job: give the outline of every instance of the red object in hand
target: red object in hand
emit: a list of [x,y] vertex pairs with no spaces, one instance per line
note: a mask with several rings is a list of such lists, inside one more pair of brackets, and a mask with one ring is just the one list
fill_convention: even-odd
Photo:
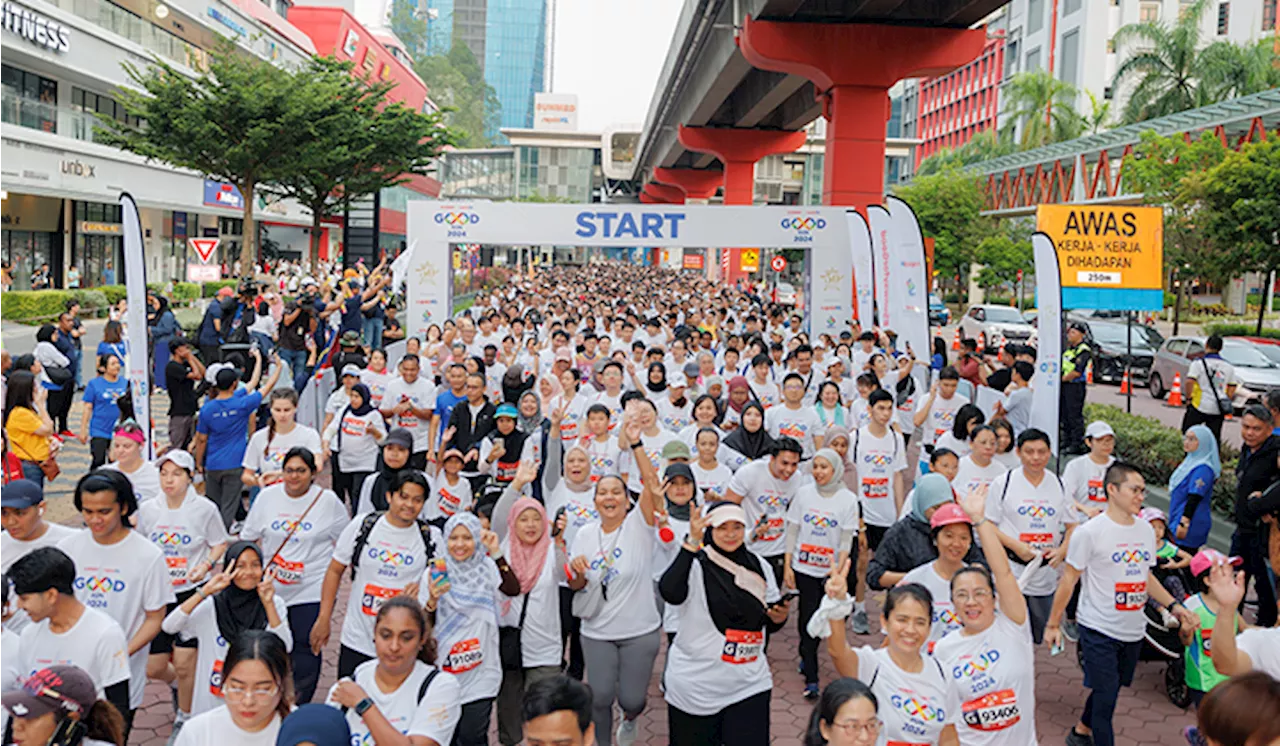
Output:
[[659,531],[659,538],[665,543],[670,543],[675,539],[675,535],[671,528],[667,526],[662,526]]
[[565,563],[563,567],[565,573],[566,579],[574,579],[574,573],[569,563]]

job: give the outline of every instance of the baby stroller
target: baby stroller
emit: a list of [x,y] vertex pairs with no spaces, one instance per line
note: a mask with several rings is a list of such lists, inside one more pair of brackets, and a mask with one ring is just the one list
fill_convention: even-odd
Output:
[[[1171,703],[1182,710],[1188,708],[1191,703],[1191,692],[1185,680],[1185,668],[1184,647],[1176,629],[1172,630],[1167,627],[1161,612],[1152,605],[1148,604],[1143,608],[1146,621],[1143,644],[1139,660],[1146,662],[1165,662],[1164,678],[1166,695]],[[1079,664],[1083,670],[1083,653],[1081,647],[1077,644],[1077,656]]]

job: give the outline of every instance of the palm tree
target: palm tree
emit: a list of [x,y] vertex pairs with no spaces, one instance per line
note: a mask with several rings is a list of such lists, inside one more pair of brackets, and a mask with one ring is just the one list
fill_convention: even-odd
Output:
[[1253,94],[1280,86],[1280,70],[1273,41],[1267,39],[1249,44],[1241,45],[1224,41],[1214,42],[1200,52],[1197,68],[1200,72],[1202,84],[1214,102]]
[[1086,90],[1090,106],[1090,111],[1084,118],[1084,127],[1088,134],[1096,134],[1109,128],[1109,121],[1111,117],[1111,101],[1100,101],[1096,95],[1091,91]]
[[924,159],[915,172],[915,176],[922,176],[947,170],[953,168],[959,168],[1013,153],[1017,149],[1010,138],[999,136],[994,129],[986,129],[974,135],[969,141],[955,148],[945,148]]
[[1076,138],[1083,131],[1083,120],[1074,108],[1078,93],[1076,87],[1058,79],[1046,70],[1019,73],[1010,79],[1001,95],[1008,121],[1001,135],[1011,138],[1014,130],[1021,124],[1022,133],[1019,145],[1023,150]]

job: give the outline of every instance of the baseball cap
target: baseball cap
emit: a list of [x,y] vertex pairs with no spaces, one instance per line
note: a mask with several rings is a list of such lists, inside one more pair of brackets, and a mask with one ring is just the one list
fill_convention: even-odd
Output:
[[930,519],[931,529],[938,529],[948,525],[959,524],[972,525],[972,521],[960,506],[953,502],[947,502],[939,506]]
[[518,419],[519,414],[516,406],[510,403],[502,403],[497,409],[494,416],[495,418],[506,417],[514,419]]
[[678,387],[683,388],[688,386],[688,382],[684,373],[680,371],[676,371],[671,373],[668,377],[667,383],[668,387]]
[[692,483],[696,484],[696,480],[694,477],[692,470],[688,464],[680,463],[668,465],[664,472],[663,481],[668,482],[675,478],[680,477],[684,478]]
[[348,330],[341,335],[340,342],[341,346],[354,346],[360,344],[360,333],[353,330]]
[[26,680],[21,688],[5,692],[0,699],[4,707],[16,718],[33,718],[57,711],[66,713],[79,712],[83,721],[97,699],[97,688],[89,674],[76,666],[58,665],[38,670]]
[[1197,552],[1191,560],[1190,567],[1193,576],[1198,576],[1218,564],[1225,562],[1235,567],[1242,566],[1243,558],[1239,556],[1233,556],[1229,557],[1214,549],[1206,548]]
[[1107,422],[1098,420],[1090,423],[1087,427],[1085,433],[1085,438],[1098,438],[1108,436],[1115,436],[1114,430]]
[[1143,507],[1138,514],[1138,518],[1149,523],[1152,521],[1157,520],[1167,523],[1167,518],[1165,513],[1161,510],[1151,507]]
[[344,377],[349,375],[359,377],[361,376],[361,368],[355,364],[347,363],[342,369],[341,376]]
[[0,492],[0,507],[20,509],[27,509],[44,501],[42,487],[34,481],[23,479],[18,479],[6,484]]
[[179,449],[171,449],[157,459],[155,465],[157,470],[166,462],[172,462],[191,473],[195,472],[196,466],[193,455],[185,450]]
[[688,445],[682,441],[673,440],[664,445],[661,454],[661,458],[665,460],[669,460],[678,458],[691,459],[691,451]]
[[747,525],[747,517],[743,508],[739,505],[729,502],[720,502],[710,507],[706,515],[709,525],[717,527],[730,522],[737,522],[745,526]]
[[396,445],[411,451],[413,450],[414,438],[412,433],[408,429],[398,427],[390,430],[383,441],[383,447],[390,445]]
[[573,358],[571,351],[568,348],[562,347],[556,350],[554,359],[557,361],[567,361],[572,362]]
[[229,286],[224,286],[218,290],[217,295],[218,297],[223,298],[230,297],[234,294],[234,290]]

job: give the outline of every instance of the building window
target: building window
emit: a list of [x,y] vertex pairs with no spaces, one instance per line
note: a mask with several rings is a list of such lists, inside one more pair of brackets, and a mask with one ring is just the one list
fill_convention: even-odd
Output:
[[1018,72],[1019,50],[1019,42],[1015,40],[1007,43],[1004,76],[1006,79],[1011,77]]
[[1277,30],[1277,7],[1275,2],[1263,2],[1262,25],[1262,31],[1273,30]]
[[3,122],[52,133],[57,132],[57,81],[4,64],[2,68],[3,108]]
[[1079,29],[1066,34],[1062,38],[1059,77],[1063,82],[1074,85],[1077,81],[1077,71],[1079,59]]
[[1043,27],[1045,11],[1044,0],[1029,0],[1027,7],[1028,8],[1027,29],[1028,34],[1037,32]]
[[1040,70],[1040,59],[1041,53],[1038,47],[1037,48],[1028,52],[1026,57],[1025,70],[1028,72],[1034,72]]
[[1160,17],[1160,3],[1148,1],[1140,3],[1139,10],[1139,22],[1148,23],[1154,23],[1159,21]]
[[1082,0],[1065,0],[1063,4],[1063,15],[1064,17],[1078,11],[1082,5]]
[[1230,2],[1222,2],[1218,5],[1217,26],[1217,35],[1227,35],[1229,28],[1229,24]]
[[140,118],[128,115],[123,106],[110,97],[97,94],[77,87],[72,87],[71,109],[79,113],[74,118],[72,136],[76,139],[92,141],[97,118],[93,114],[100,114],[135,126],[141,123]]

